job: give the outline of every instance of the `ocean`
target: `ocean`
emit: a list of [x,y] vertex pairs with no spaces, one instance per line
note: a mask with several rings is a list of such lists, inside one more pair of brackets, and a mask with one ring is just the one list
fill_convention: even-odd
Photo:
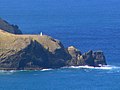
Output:
[[17,24],[19,26],[23,33],[28,34],[39,34],[41,31],[44,34],[52,36],[54,38],[58,39],[62,42],[65,47],[71,46],[72,45],[79,49],[83,53],[89,50],[103,50],[106,57],[107,62],[108,66],[100,68],[89,67],[87,66],[83,67],[77,66],[79,67],[65,67],[58,69],[46,69],[39,71],[0,71],[0,90],[120,90],[120,0],[11,0],[0,0],[0,17],[13,24]]

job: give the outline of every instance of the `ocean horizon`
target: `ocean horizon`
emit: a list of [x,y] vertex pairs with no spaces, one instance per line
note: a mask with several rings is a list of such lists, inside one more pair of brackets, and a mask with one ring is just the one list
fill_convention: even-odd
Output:
[[21,31],[25,34],[39,34],[42,32],[44,35],[48,35],[52,37],[61,41],[63,45],[67,48],[67,47],[72,45],[79,49],[83,53],[92,50],[94,51],[101,50],[104,52],[106,59],[108,65],[103,67],[99,67],[79,66],[63,67],[59,69],[54,69],[30,70],[12,70],[8,71],[0,70],[0,90],[119,90],[120,88],[120,53],[119,55],[120,49],[120,10],[119,12],[120,6],[120,1],[118,0],[61,0],[7,0],[0,0],[0,17],[12,24],[18,25]]

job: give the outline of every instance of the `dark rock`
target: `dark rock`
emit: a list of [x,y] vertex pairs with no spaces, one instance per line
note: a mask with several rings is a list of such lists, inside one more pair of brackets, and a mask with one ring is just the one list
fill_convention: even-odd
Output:
[[38,40],[37,40],[48,52],[48,56],[49,62],[48,63],[48,67],[52,68],[56,68],[65,66],[67,64],[65,63],[69,58],[70,56],[60,41],[51,37],[46,35],[41,35],[43,36],[38,36]]
[[94,66],[100,66],[107,65],[105,57],[102,51],[97,51],[93,53],[94,62]]
[[22,34],[22,33],[18,26],[16,25],[12,25],[10,24],[6,21],[0,18],[0,29],[1,29],[10,33],[17,34]]
[[93,55],[93,51],[92,50],[88,51],[88,52],[83,54],[81,59],[79,60],[83,60],[85,63],[84,62],[85,65],[94,66],[94,59],[92,53]]
[[84,66],[85,65],[98,67],[99,66],[107,65],[106,62],[105,57],[102,51],[98,51],[94,52],[91,50],[81,55],[80,50],[79,52],[76,48],[72,47],[69,47],[68,51],[72,58],[70,59],[72,60],[68,60],[70,61],[66,63],[70,66],[72,65],[73,66]]

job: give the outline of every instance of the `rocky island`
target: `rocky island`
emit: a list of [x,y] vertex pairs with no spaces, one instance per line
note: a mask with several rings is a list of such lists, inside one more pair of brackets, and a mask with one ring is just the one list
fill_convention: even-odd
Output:
[[0,18],[0,70],[36,70],[47,68],[58,68],[66,66],[83,66],[87,65],[90,66],[99,67],[105,65],[106,65],[106,60],[103,52],[101,51],[94,51],[90,50],[87,52],[82,54],[78,49],[73,46],[67,47],[67,48],[63,46],[63,44],[58,40],[51,37],[47,35],[27,35],[23,34],[17,25],[12,25],[5,21]]

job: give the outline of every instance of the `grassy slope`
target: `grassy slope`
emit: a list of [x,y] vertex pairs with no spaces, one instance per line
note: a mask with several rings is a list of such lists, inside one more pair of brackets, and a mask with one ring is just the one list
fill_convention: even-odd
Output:
[[59,41],[50,37],[46,35],[41,36],[39,35],[16,35],[6,32],[2,30],[0,30],[0,52],[12,50],[14,50],[18,51],[26,47],[30,42],[32,39],[34,41],[35,40],[39,43],[44,46],[44,48],[48,49],[48,47],[50,52],[51,50],[51,52],[55,50],[57,46],[58,49],[60,47],[59,42]]

